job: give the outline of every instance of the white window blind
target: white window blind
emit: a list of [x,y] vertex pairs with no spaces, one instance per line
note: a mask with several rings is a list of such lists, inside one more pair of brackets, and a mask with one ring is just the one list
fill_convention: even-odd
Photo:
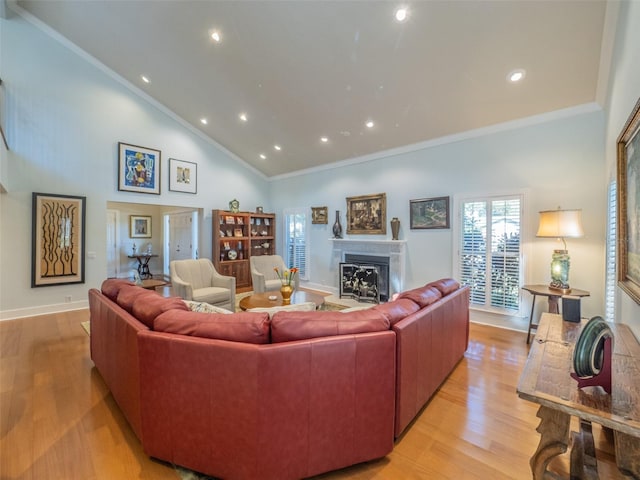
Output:
[[285,228],[285,254],[283,257],[288,267],[297,267],[299,270],[299,278],[308,280],[308,273],[307,269],[308,263],[307,230],[307,217],[305,209],[285,210],[285,220],[284,224]]
[[461,202],[461,214],[462,224],[460,241],[459,276],[462,284],[470,286],[470,301],[473,305],[511,312],[520,310],[520,291],[522,275],[522,250],[521,246],[522,202],[521,196],[507,196],[503,197],[468,199]]
[[605,317],[607,321],[613,322],[615,319],[615,302],[616,280],[616,252],[617,232],[616,228],[617,212],[616,181],[612,181],[609,186],[608,200],[607,231],[606,256],[606,275],[605,298]]

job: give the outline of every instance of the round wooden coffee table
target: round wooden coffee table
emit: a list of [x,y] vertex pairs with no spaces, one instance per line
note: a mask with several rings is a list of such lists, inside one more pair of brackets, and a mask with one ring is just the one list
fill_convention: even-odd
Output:
[[[283,305],[283,299],[281,293],[278,291],[268,291],[268,292],[252,294],[240,300],[239,306],[242,311],[254,308],[265,308],[281,306]],[[318,309],[324,302],[324,297],[321,295],[299,290],[297,290],[292,294],[291,301],[292,304],[298,304],[308,302],[313,302]],[[275,295],[276,299],[272,300],[268,298]]]

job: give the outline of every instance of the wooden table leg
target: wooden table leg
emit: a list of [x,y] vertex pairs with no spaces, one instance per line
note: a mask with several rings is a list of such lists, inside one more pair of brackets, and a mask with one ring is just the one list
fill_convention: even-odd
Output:
[[[527,342],[525,343],[529,344],[530,343],[531,331],[534,326],[533,321],[534,307],[535,309],[536,294],[532,294],[533,296],[531,310],[529,320],[529,324],[527,338]],[[537,330],[537,325],[536,328]]]
[[640,439],[618,431],[614,431],[616,464],[622,472],[630,474],[635,478],[640,478]]
[[559,300],[560,296],[550,295],[548,298],[548,309],[549,313],[558,314],[559,314]]
[[569,439],[570,415],[544,406],[540,406],[536,416],[542,420],[536,430],[541,436],[538,448],[530,460],[530,464],[534,480],[556,479],[560,477],[546,470],[550,461],[556,456],[566,452]]

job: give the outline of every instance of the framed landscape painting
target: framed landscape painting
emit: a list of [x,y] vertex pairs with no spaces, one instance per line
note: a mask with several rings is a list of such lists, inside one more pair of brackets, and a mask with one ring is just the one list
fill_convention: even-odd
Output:
[[640,304],[640,98],[636,103],[617,141],[617,194],[618,216],[617,220],[618,236],[618,284],[635,302]]
[[196,194],[197,192],[197,164],[181,160],[170,158],[169,161],[169,191],[175,191]]
[[38,193],[33,192],[32,198],[32,288],[47,286],[80,283],[85,283],[85,207],[86,197]]
[[386,234],[386,193],[367,195],[347,198],[347,234]]
[[450,228],[449,197],[439,197],[410,200],[410,229],[446,229]]
[[118,190],[141,193],[155,194],[160,195],[160,176],[161,154],[160,150],[153,149],[119,142],[118,181]]

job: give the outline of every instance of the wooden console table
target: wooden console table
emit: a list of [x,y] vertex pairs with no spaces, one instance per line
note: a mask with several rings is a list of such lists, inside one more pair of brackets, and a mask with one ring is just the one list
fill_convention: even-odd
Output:
[[[532,346],[517,388],[518,395],[522,398],[540,405],[537,415],[541,420],[537,430],[541,434],[540,443],[530,462],[534,480],[554,479],[559,477],[546,469],[552,458],[567,451],[571,416],[576,416],[590,429],[589,421],[613,430],[615,443],[616,463],[622,472],[631,474],[635,478],[640,478],[640,346],[629,328],[622,324],[610,324],[614,337],[614,344],[612,364],[612,394],[608,395],[600,386],[578,389],[577,382],[568,375],[573,369],[573,348],[586,321],[579,323],[565,322],[560,315],[543,313],[538,328],[536,338]],[[572,452],[572,478],[585,478],[580,471],[574,474],[574,458],[578,459],[584,456],[584,452]],[[588,478],[597,478],[597,464],[594,477],[592,472]],[[574,441],[574,451],[576,444],[583,443]]]

